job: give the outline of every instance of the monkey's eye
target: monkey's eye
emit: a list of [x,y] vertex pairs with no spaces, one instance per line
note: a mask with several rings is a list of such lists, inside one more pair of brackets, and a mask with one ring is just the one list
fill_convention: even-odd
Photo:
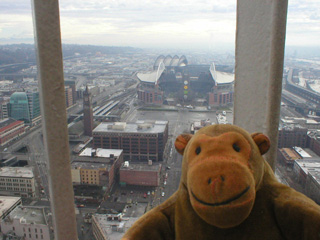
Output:
[[236,143],[233,144],[233,148],[236,152],[240,152],[241,149],[240,148]]
[[201,151],[201,147],[197,147],[195,151],[196,154],[199,155]]

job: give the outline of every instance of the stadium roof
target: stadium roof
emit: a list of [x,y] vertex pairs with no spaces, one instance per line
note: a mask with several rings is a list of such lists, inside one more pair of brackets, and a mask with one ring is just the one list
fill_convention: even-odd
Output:
[[167,55],[166,58],[164,55],[160,55],[156,60],[154,64],[154,69],[157,69],[162,61],[166,67],[180,67],[185,66],[189,63],[184,55],[179,58],[176,54],[173,58],[171,55]]
[[[188,62],[185,56],[184,55],[179,58],[176,54],[173,58],[170,54],[165,57],[164,55],[160,55],[156,60],[153,67],[154,70],[152,71],[141,73],[143,72],[137,73],[137,78],[141,81],[146,83],[150,83],[157,84],[160,78],[166,67],[178,67],[187,66]],[[234,82],[234,74],[216,71],[215,65],[216,64],[212,63],[209,68],[210,73],[216,84],[228,84]]]
[[228,84],[234,82],[234,74],[223,72],[216,71],[214,62],[210,66],[210,72],[213,79],[215,80],[216,84]]

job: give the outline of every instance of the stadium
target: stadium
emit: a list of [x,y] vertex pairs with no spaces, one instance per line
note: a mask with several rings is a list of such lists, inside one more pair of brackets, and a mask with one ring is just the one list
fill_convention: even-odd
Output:
[[212,107],[231,105],[233,101],[233,93],[234,75],[226,72],[216,71],[216,67],[214,63],[210,65],[189,65],[185,56],[178,57],[176,54],[174,57],[161,55],[156,60],[153,66],[153,71],[141,72],[137,73],[135,77],[139,80],[138,91],[138,99],[147,104],[163,104],[174,105],[178,104],[198,106],[214,106]]

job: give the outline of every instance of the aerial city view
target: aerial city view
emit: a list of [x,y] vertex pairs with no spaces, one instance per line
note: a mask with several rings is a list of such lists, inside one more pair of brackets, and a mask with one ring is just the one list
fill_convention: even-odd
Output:
[[[232,1],[216,1],[212,6],[207,3],[183,5],[183,1],[163,4],[158,1],[144,5],[122,1],[114,1],[103,6],[92,0],[90,4],[60,1],[65,104],[67,116],[66,121],[68,136],[71,172],[78,239],[83,240],[120,239],[139,217],[165,201],[179,188],[181,173],[182,157],[175,148],[175,139],[182,133],[194,134],[204,126],[219,124],[233,124],[235,81],[235,51],[236,3]],[[15,3],[5,0],[0,11],[6,18],[0,25],[0,98],[0,239],[55,239],[54,222],[51,206],[50,172],[46,150],[46,135],[43,130],[43,119],[41,103],[41,93],[39,85],[39,66],[33,32],[31,5]],[[284,59],[278,141],[275,169],[275,175],[280,182],[293,188],[320,204],[320,68],[319,27],[319,1],[312,1],[309,7],[299,1],[294,1],[288,8],[286,44]],[[213,9],[211,13],[205,11],[209,5]],[[181,11],[171,9],[180,5]],[[150,9],[159,9],[153,15]],[[83,16],[75,16],[76,11]],[[297,33],[302,28],[306,31]]]

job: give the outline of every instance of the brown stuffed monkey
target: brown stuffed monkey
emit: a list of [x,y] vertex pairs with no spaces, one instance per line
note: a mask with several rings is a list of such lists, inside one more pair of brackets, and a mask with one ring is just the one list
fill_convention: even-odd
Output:
[[261,155],[269,151],[270,141],[266,136],[260,133],[256,133],[251,135],[241,128],[231,125],[212,125],[200,129],[195,135],[183,134],[177,137],[175,144],[176,150],[183,155],[182,172],[179,188],[168,200],[146,213],[125,233],[123,240],[158,240],[162,239],[195,240],[218,240],[222,239],[227,240],[250,240],[305,239],[320,240],[320,206],[304,195],[277,181],[271,168]]

